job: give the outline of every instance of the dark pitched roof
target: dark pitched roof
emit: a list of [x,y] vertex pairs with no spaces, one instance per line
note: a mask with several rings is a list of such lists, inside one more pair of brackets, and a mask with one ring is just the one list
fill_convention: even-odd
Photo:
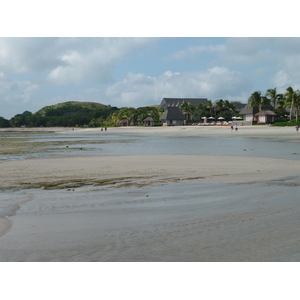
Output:
[[221,99],[217,100],[216,100],[212,103],[212,107],[215,108],[217,107],[217,103],[220,102],[225,102]]
[[247,104],[241,103],[235,103],[235,107],[236,111],[240,112],[243,108],[247,106]]
[[[238,113],[242,115],[249,114],[255,114],[259,112],[259,110],[258,106],[250,107],[249,108],[247,104],[246,106]],[[269,110],[273,111],[273,106],[271,105],[264,105],[263,107],[262,105],[262,110]]]
[[168,107],[160,117],[160,120],[183,120],[185,119],[184,116],[178,107]]
[[180,107],[180,105],[184,102],[186,102],[191,103],[191,104],[196,106],[200,104],[200,103],[205,104],[207,103],[207,98],[163,98],[161,103],[158,108],[160,109],[161,108],[174,107]]
[[254,115],[257,116],[264,116],[268,115],[272,116],[276,116],[277,114],[270,110],[262,110],[260,111]]

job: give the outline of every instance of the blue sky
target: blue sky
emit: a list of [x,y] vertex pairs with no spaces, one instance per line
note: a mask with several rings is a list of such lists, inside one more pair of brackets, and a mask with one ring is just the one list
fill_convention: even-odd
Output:
[[[128,106],[136,107],[156,104],[160,104],[162,97],[205,97],[211,100],[221,99],[246,103],[252,92],[258,90],[264,93],[267,89],[277,87],[278,92],[284,92],[288,85],[300,90],[300,40],[297,36],[297,10],[292,10],[286,16],[283,6],[272,4],[272,15],[281,16],[270,23],[270,18],[265,16],[270,4],[261,1],[253,0],[250,7],[246,8],[235,0],[221,1],[213,0],[205,4],[190,0],[180,3],[155,0],[141,4],[133,0],[124,1],[112,0],[100,6],[98,1],[86,0],[84,7],[78,2],[52,0],[50,6],[38,5],[34,0],[29,0],[25,3],[17,0],[8,1],[3,8],[5,12],[0,20],[0,116],[10,118],[27,110],[34,112],[45,106],[67,101],[94,101],[119,107]],[[288,34],[291,38],[285,37],[284,24],[288,26]],[[286,7],[290,1],[286,0]]]
[[271,38],[201,37],[163,37],[129,38],[123,37],[45,38],[12,38],[0,38],[0,116],[9,118],[26,110],[35,112],[44,106],[66,101],[93,101],[120,107],[125,106],[135,107],[158,104],[163,97],[205,97],[212,100],[221,99],[246,103],[251,93],[258,90],[265,94],[267,89],[276,87],[279,92],[284,92],[287,87],[300,88],[300,38]]

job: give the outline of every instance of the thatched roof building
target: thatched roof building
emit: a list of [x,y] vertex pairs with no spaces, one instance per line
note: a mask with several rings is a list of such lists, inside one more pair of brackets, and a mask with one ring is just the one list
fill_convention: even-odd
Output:
[[144,126],[154,126],[154,119],[152,117],[148,117],[143,120],[144,124]]
[[257,120],[258,123],[266,123],[264,124],[273,123],[275,121],[275,117],[278,115],[276,113],[270,110],[266,109],[264,109],[255,114],[255,117],[259,118]]

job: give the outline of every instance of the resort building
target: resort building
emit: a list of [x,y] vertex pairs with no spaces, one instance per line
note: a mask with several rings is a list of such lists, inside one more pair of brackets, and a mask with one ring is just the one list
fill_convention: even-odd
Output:
[[274,122],[277,115],[276,113],[270,110],[262,110],[255,114],[255,118],[254,118],[257,122],[258,123],[269,124]]
[[206,104],[207,102],[207,98],[163,98],[161,103],[158,108],[159,109],[163,108],[164,112],[160,118],[160,119],[163,123],[163,125],[168,126],[180,126],[184,124],[185,117],[181,110],[180,111],[180,106],[185,102],[189,103],[195,106],[197,106],[200,104]]
[[260,112],[258,106],[250,107],[246,106],[240,111],[239,115],[243,115],[244,119],[245,122],[249,122],[249,124],[252,124],[257,122],[260,123],[270,123],[274,122],[276,114],[273,111],[274,109],[272,105],[268,105],[262,106],[262,110],[261,108]]

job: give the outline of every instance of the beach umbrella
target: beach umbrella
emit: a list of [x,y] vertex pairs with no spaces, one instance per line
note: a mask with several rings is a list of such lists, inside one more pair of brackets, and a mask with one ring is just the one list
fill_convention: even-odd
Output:
[[236,119],[241,120],[242,118],[241,117],[237,117]]
[[202,117],[201,119],[206,119],[206,117]]
[[232,119],[236,119],[238,117],[233,116],[235,117],[232,117]]
[[210,116],[212,117],[207,118],[210,119],[214,119],[214,117]]
[[223,117],[219,117],[218,120],[224,120],[224,118]]

